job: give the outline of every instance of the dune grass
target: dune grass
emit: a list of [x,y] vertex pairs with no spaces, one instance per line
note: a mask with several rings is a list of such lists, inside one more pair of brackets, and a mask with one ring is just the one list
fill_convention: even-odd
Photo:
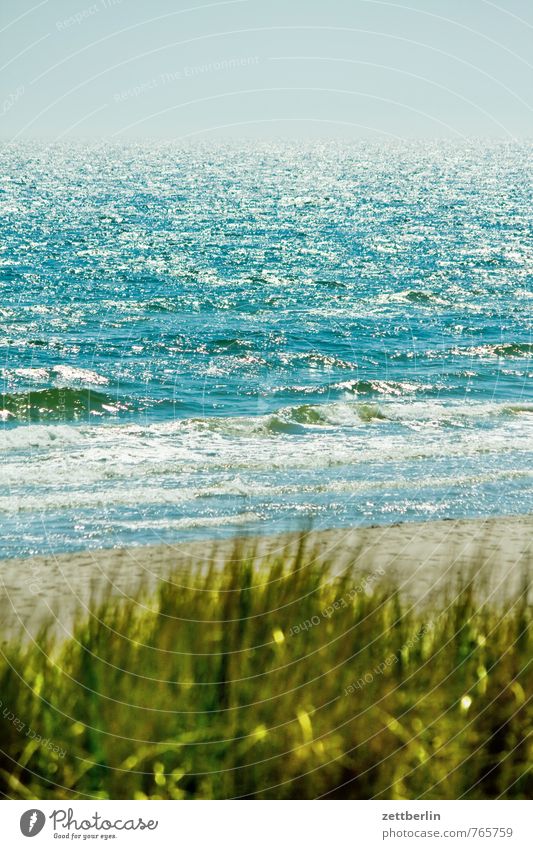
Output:
[[318,562],[302,548],[293,555],[263,559],[243,550],[221,567],[199,575],[193,564],[137,603],[109,598],[93,615],[77,623],[73,636],[62,640],[45,629],[36,643],[20,640],[4,647],[0,665],[0,790],[6,797],[22,799],[130,798],[134,799],[255,798],[385,798],[389,799],[530,798],[533,791],[531,720],[531,618],[525,591],[502,609],[492,600],[481,601],[474,581],[452,588],[437,609],[404,601],[385,575],[355,567],[345,576],[334,576],[330,563]]

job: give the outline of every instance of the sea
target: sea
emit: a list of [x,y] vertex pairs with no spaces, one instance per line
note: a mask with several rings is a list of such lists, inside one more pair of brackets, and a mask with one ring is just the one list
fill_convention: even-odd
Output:
[[533,431],[532,352],[533,262],[532,143],[495,140],[356,141],[322,140],[5,142],[0,151],[0,557],[277,532],[528,513],[533,509]]

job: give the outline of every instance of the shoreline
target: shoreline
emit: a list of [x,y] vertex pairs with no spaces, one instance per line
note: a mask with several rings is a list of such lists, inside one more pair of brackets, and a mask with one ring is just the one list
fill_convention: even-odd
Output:
[[161,579],[177,580],[180,572],[199,575],[228,561],[238,562],[252,550],[256,560],[293,553],[304,539],[306,562],[319,566],[327,559],[334,562],[334,573],[339,574],[350,567],[363,575],[373,573],[390,578],[404,597],[418,604],[441,603],[458,582],[467,580],[470,561],[483,562],[483,574],[476,574],[478,588],[485,598],[500,603],[518,594],[523,586],[524,576],[533,577],[531,542],[533,535],[533,514],[497,518],[448,520],[302,532],[112,549],[100,549],[1,561],[0,616],[4,624],[1,639],[3,643],[15,635],[35,636],[45,623],[51,623],[54,630],[68,635],[75,620],[109,596],[138,599],[153,590]]
[[[34,641],[14,636],[2,650],[1,678],[6,762],[22,765],[20,770],[1,769],[0,788],[13,798],[95,798],[127,799],[332,798],[386,799],[531,798],[527,732],[532,723],[531,632],[520,561],[528,555],[532,517],[509,520],[393,526],[346,534],[328,532],[309,534],[307,554],[298,537],[251,540],[250,544],[287,555],[282,561],[270,557],[266,562],[240,539],[232,554],[248,558],[238,569],[229,557],[210,571],[208,546],[172,576],[173,582],[159,582],[152,595],[136,595],[116,604],[104,580],[99,585],[106,598],[90,620],[73,607],[70,633],[66,607],[55,628],[44,628]],[[178,565],[167,549],[134,552],[146,570]],[[380,562],[403,571],[401,592],[383,576]],[[106,559],[114,565],[119,554],[127,565],[133,563],[131,548]],[[352,572],[338,574],[343,562],[359,564]],[[438,590],[435,564],[442,567],[442,593]],[[463,578],[478,569],[474,588]],[[29,742],[21,729],[40,735]],[[482,579],[486,567],[496,580]],[[101,555],[93,561],[102,567],[106,560]],[[464,580],[454,586],[453,571]],[[427,576],[424,588],[414,576]],[[432,604],[423,603],[429,587]]]

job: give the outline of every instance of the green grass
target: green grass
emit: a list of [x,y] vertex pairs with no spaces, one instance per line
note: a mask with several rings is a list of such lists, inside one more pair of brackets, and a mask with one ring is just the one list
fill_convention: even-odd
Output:
[[59,640],[45,629],[37,642],[13,641],[0,660],[0,791],[7,797],[21,799],[131,798],[169,799],[248,797],[273,798],[529,798],[532,793],[531,687],[532,683],[530,613],[523,593],[502,610],[493,602],[479,603],[475,583],[451,588],[438,610],[404,602],[386,578],[353,570],[349,577],[333,577],[328,564],[313,565],[313,556],[301,550],[294,556],[263,561],[243,551],[223,568],[199,576],[193,565],[139,604],[107,599],[94,616],[78,623],[73,638]]

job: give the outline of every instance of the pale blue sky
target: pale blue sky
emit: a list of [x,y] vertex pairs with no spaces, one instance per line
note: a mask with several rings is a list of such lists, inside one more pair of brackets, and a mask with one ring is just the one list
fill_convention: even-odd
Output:
[[383,137],[498,136],[506,138],[533,136],[533,6],[530,0],[408,0],[404,3],[393,0],[244,0],[205,3],[200,0],[95,0],[2,0],[0,15],[0,131],[3,139],[37,136],[58,137],[93,136],[182,138],[186,137],[359,136]]

